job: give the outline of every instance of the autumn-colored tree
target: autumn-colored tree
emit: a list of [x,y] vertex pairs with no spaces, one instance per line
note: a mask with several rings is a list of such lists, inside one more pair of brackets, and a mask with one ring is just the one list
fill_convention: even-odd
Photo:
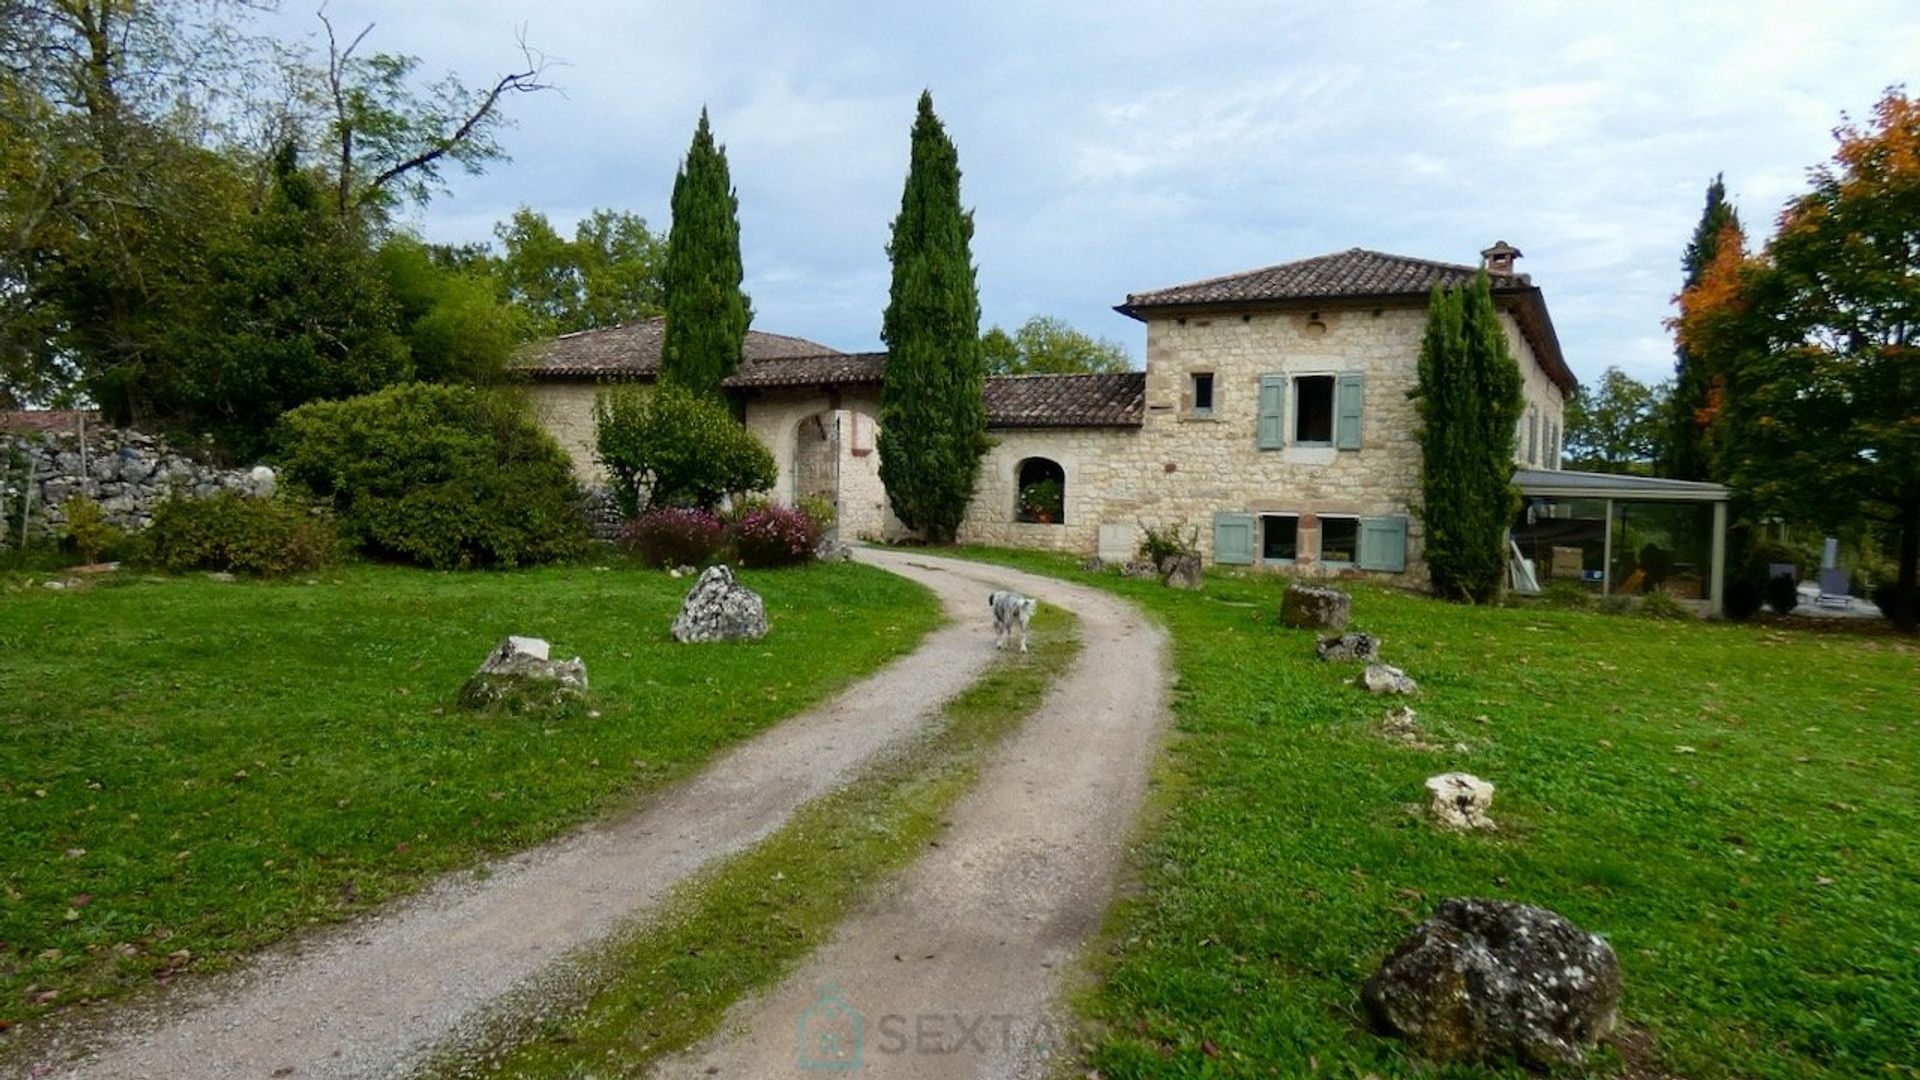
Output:
[[[1705,480],[1713,476],[1713,454],[1709,437],[1716,378],[1706,356],[1695,356],[1683,341],[1676,344],[1674,382],[1663,409],[1658,462],[1663,475],[1686,480]],[[1698,286],[1724,244],[1742,244],[1738,214],[1727,199],[1723,178],[1717,175],[1707,189],[1703,212],[1681,261],[1684,274],[1683,293]]]
[[1774,238],[1752,259],[1725,242],[1697,285],[1684,293],[1677,323],[1682,344],[1723,375],[1724,396],[1710,405],[1724,470],[1751,515],[1779,516],[1835,528],[1864,516],[1891,535],[1899,567],[1890,616],[1904,631],[1915,629],[1916,570],[1920,568],[1920,102],[1893,88],[1877,103],[1867,124],[1845,123],[1834,132],[1838,147],[1831,160],[1810,172],[1811,189],[1787,203]]

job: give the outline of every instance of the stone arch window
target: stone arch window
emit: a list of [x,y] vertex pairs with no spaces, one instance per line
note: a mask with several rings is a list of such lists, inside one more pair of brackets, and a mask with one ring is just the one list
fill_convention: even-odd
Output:
[[1042,457],[1032,457],[1020,461],[1016,469],[1016,521],[1046,524],[1064,524],[1066,472],[1058,462]]

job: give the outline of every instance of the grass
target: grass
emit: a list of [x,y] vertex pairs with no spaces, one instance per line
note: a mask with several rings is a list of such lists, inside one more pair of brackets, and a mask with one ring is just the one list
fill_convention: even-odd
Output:
[[[1920,841],[1920,648],[1907,641],[1530,608],[1472,609],[1364,585],[1354,586],[1354,627],[1383,635],[1386,658],[1422,682],[1417,711],[1442,752],[1391,745],[1373,732],[1388,705],[1348,686],[1356,668],[1315,661],[1309,634],[1276,626],[1280,579],[1213,574],[1198,595],[1081,571],[1057,556],[975,551],[966,554],[1097,584],[1136,599],[1171,629],[1177,668],[1177,732],[1140,869],[1141,892],[1113,912],[1095,987],[1080,1004],[1095,1031],[1086,1063],[1103,1078],[1232,1076],[1469,1077],[1488,1071],[1428,1064],[1365,1030],[1357,990],[1394,944],[1445,896],[1483,895],[1544,905],[1611,939],[1624,967],[1631,1062],[1609,1047],[1591,1062],[1597,1076],[1638,1069],[1697,1078],[1920,1077]],[[1457,767],[1494,782],[1497,834],[1440,833],[1417,813],[1424,778]]]
[[[692,1046],[715,1030],[732,1004],[747,993],[776,984],[829,937],[838,923],[883,876],[910,863],[937,837],[948,808],[971,786],[984,754],[1041,703],[1046,687],[1079,651],[1071,615],[1049,606],[1035,617],[1031,654],[1010,654],[945,708],[942,726],[903,752],[874,766],[852,784],[803,806],[776,834],[678,890],[661,913],[572,972],[502,1003],[490,1039],[443,1054],[429,1073],[448,1077],[490,1073],[520,1077],[636,1076],[662,1057]],[[568,984],[590,988],[584,994],[567,990]]]
[[[760,643],[681,646],[666,631],[690,582],[655,572],[577,567],[506,573],[441,574],[363,564],[302,581],[221,583],[202,576],[101,581],[56,593],[17,579],[0,587],[0,1028],[51,1008],[113,995],[194,968],[212,968],[309,924],[343,918],[458,868],[535,843],[693,769],[717,750],[794,712],[912,647],[940,619],[937,601],[921,587],[865,566],[838,564],[740,575],[765,598],[774,633]],[[565,718],[524,715],[470,716],[450,707],[454,692],[499,638],[510,632],[550,638],[557,656],[583,655],[592,681],[592,713]]]

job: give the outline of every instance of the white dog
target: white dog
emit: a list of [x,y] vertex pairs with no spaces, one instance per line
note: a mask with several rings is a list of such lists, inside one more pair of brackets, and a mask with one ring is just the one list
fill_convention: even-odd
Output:
[[996,649],[1004,648],[1008,640],[1014,633],[1018,633],[1021,653],[1028,652],[1028,629],[1031,618],[1037,606],[1037,600],[1016,593],[1001,591],[990,593],[989,601],[997,634]]

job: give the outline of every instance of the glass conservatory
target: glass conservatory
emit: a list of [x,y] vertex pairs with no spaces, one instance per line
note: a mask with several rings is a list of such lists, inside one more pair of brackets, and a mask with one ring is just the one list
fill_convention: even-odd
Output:
[[1513,478],[1523,497],[1522,510],[1511,531],[1512,582],[1518,591],[1539,591],[1556,582],[1569,582],[1602,595],[1644,595],[1658,591],[1716,614],[1720,610],[1724,572],[1728,490],[1723,485],[1636,476],[1557,470],[1519,469]]

